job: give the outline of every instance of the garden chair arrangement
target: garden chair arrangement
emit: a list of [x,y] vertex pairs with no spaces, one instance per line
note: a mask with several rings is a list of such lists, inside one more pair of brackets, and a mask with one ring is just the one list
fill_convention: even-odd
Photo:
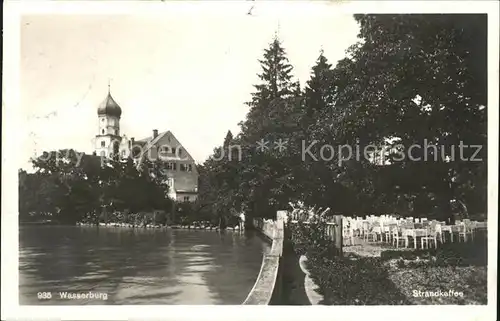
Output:
[[[414,248],[437,248],[438,244],[442,244],[448,241],[453,242],[464,242],[473,241],[477,231],[487,228],[487,222],[476,222],[466,219],[462,221],[457,221],[455,225],[445,225],[445,222],[423,218],[397,218],[391,215],[385,215],[377,216],[371,215],[364,218],[358,217],[344,217],[344,229],[343,227],[344,239],[350,244],[355,244],[354,238],[358,238],[367,243],[373,243],[373,242],[389,244],[397,248],[403,246],[407,248],[411,246]],[[448,233],[449,238],[445,237]]]
[[[459,242],[464,242],[473,241],[477,232],[481,230],[487,230],[487,222],[479,222],[466,219],[462,221],[458,221],[453,225],[445,225],[444,221],[430,220],[427,218],[412,218],[414,217],[399,218],[395,215],[387,214],[385,215],[371,215],[364,217],[355,217],[343,216],[342,223],[342,236],[344,245],[356,245],[356,239],[366,243],[384,243],[398,248],[402,246],[408,248],[411,246],[416,249],[420,246],[420,248],[437,248],[438,244],[442,244],[449,241],[455,243],[455,239]],[[305,211],[302,203],[290,204],[294,210],[289,214],[292,222],[301,221],[305,223],[310,222],[312,218],[320,218],[325,221],[330,225],[327,229],[327,236],[334,238],[334,223],[328,221],[328,215],[329,209],[315,208],[307,208]]]

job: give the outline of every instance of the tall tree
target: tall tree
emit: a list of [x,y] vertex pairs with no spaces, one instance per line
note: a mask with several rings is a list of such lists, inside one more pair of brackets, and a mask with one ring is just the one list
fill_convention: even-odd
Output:
[[[417,211],[441,213],[442,217],[451,217],[450,199],[476,212],[485,210],[486,196],[486,18],[480,15],[357,15],[361,41],[350,48],[347,56],[333,68],[321,52],[304,91],[292,79],[292,68],[277,38],[265,51],[262,63],[261,83],[255,86],[247,119],[241,123],[241,133],[231,141],[241,147],[243,158],[238,164],[210,159],[206,163],[207,176],[214,183],[213,200],[223,208],[234,206],[236,199],[250,208],[254,215],[266,216],[285,206],[289,200],[300,199],[312,205],[330,206],[334,212],[346,214],[362,214],[395,212],[414,215]],[[315,141],[319,142],[309,150],[319,159],[301,159],[303,148]],[[481,151],[475,156],[483,161],[471,161],[475,148],[459,151],[460,145],[481,145]],[[285,149],[280,151],[275,144],[280,140],[287,141]],[[410,159],[409,146],[421,146],[413,150]],[[238,180],[229,179],[230,174],[237,173]],[[369,150],[370,145],[378,146],[380,151]],[[228,146],[228,139],[218,151]],[[406,152],[401,160],[401,149]],[[327,144],[335,149],[328,151]],[[346,147],[342,151],[335,147]]]
[[336,180],[336,175],[338,174],[336,161],[328,161],[331,151],[327,152],[325,157],[321,158],[321,146],[327,145],[336,146],[335,137],[331,135],[330,126],[320,127],[320,121],[326,117],[330,121],[335,118],[336,111],[336,83],[332,67],[322,49],[312,69],[310,78],[306,83],[304,95],[304,112],[301,121],[301,127],[298,132],[302,132],[301,138],[303,146],[315,145],[314,141],[318,141],[318,146],[313,146],[310,150],[314,157],[305,157],[298,169],[303,172],[296,176],[296,184],[303,191],[302,198],[305,202],[314,206],[328,206],[333,210],[338,209],[347,201],[345,191]]
[[228,147],[231,143],[233,140],[233,136],[230,130],[229,130],[226,135],[225,139],[224,140],[223,146],[226,147]]
[[279,114],[280,100],[291,97],[296,89],[296,84],[292,80],[292,73],[293,67],[289,62],[285,50],[276,36],[268,48],[264,50],[263,59],[259,60],[262,70],[258,76],[262,83],[254,85],[256,90],[252,95],[252,100],[246,103],[250,108],[247,118],[243,126],[243,136],[255,136],[259,136],[268,129],[273,128],[274,121]]
[[[413,179],[405,181],[398,180],[395,186],[415,194],[431,191],[437,195],[443,215],[449,218],[451,213],[450,200],[458,196],[454,182],[461,172],[476,171],[481,162],[464,161],[453,157],[452,149],[458,149],[461,142],[465,145],[486,145],[486,91],[484,76],[486,72],[486,18],[474,15],[357,15],[356,18],[360,24],[360,36],[365,41],[352,48],[348,71],[349,81],[342,90],[342,99],[347,112],[341,124],[341,131],[345,140],[356,141],[362,146],[370,143],[387,144],[387,138],[395,137],[394,144],[405,145],[405,159],[397,161],[392,158],[395,169],[402,169]],[[410,160],[408,147],[417,145],[421,148],[414,149]],[[467,150],[465,156],[470,158],[474,150]],[[437,147],[425,149],[426,143]],[[481,156],[485,157],[484,147]]]
[[287,203],[286,192],[290,173],[280,160],[282,156],[280,149],[275,146],[276,142],[289,140],[290,132],[294,131],[297,124],[289,121],[295,113],[296,104],[292,103],[302,94],[297,82],[293,82],[292,67],[278,38],[275,38],[270,45],[264,52],[263,59],[260,60],[262,72],[259,76],[262,82],[254,86],[256,90],[252,95],[252,100],[248,104],[250,108],[247,118],[242,127],[241,142],[245,145],[244,149],[247,153],[243,159],[242,182],[240,186],[244,192],[239,193],[247,196],[246,205],[253,214],[263,216],[272,216],[278,208]]
[[307,107],[307,116],[312,121],[319,115],[315,114],[319,111],[323,111],[327,109],[331,111],[335,103],[335,84],[334,82],[332,66],[324,55],[323,49],[320,54],[312,70],[311,78],[307,82],[305,90],[305,99]]

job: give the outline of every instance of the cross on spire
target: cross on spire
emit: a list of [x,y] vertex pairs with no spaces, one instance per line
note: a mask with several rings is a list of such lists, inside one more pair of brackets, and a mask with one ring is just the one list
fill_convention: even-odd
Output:
[[112,79],[108,78],[108,93],[110,93],[110,88],[111,80]]

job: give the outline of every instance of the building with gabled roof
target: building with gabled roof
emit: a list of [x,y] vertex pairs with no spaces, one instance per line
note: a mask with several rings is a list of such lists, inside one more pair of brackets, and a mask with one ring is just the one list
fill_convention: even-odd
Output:
[[198,173],[194,159],[174,135],[171,131],[165,131],[158,134],[158,130],[154,129],[151,136],[138,140],[133,138],[128,139],[126,135],[120,135],[120,120],[122,113],[121,107],[115,102],[109,90],[106,99],[98,106],[98,118],[99,122],[95,145],[95,154],[104,157],[109,158],[116,156],[122,158],[133,157],[138,167],[146,159],[153,162],[160,160],[165,164],[164,169],[164,179],[168,181],[169,188],[167,195],[171,198],[178,201],[196,201],[198,192]]

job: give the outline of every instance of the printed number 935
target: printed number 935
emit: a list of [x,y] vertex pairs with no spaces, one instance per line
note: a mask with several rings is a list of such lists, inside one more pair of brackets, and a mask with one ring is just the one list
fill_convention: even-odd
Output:
[[51,292],[38,292],[37,295],[38,299],[43,300],[51,299],[52,297],[52,296]]

